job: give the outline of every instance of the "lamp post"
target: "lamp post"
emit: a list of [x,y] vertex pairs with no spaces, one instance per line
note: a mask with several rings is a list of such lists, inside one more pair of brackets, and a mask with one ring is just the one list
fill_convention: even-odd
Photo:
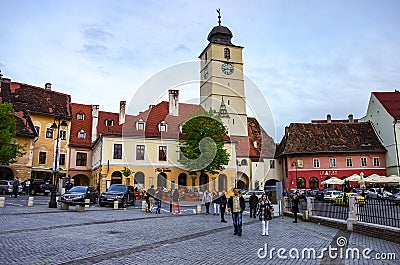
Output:
[[59,152],[60,138],[60,126],[64,127],[68,126],[67,122],[61,117],[55,117],[54,121],[50,128],[54,130],[57,129],[57,134],[55,152],[53,167],[53,187],[51,192],[51,196],[49,204],[49,208],[57,208],[56,195],[56,183],[58,167],[59,157],[60,156]]
[[296,191],[298,188],[298,179],[297,168],[298,170],[297,160],[296,162],[292,162],[292,167],[295,167],[296,171],[295,170],[296,174],[295,176],[296,178]]

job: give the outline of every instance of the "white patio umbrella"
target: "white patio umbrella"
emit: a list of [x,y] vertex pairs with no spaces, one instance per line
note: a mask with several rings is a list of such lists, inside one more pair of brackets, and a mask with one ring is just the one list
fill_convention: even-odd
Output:
[[400,177],[396,175],[391,175],[387,177],[386,176],[385,181],[387,183],[395,183],[400,184]]
[[344,182],[344,180],[342,180],[336,177],[332,177],[332,178],[326,180],[322,182],[322,184],[331,185],[342,185]]
[[356,174],[354,174],[344,179],[347,181],[354,181],[352,182],[360,181],[362,179],[360,175]]

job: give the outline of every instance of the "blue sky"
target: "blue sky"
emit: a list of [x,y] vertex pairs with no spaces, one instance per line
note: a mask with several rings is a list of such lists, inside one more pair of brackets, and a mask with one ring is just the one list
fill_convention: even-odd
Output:
[[[339,0],[331,1],[322,0],[206,1],[56,1],[0,0],[1,11],[0,69],[5,76],[16,81],[43,87],[46,82],[51,82],[54,90],[70,94],[74,102],[88,104],[99,104],[101,110],[117,112],[120,100],[130,101],[138,88],[151,77],[166,68],[179,63],[195,61],[208,42],[206,38],[209,32],[217,23],[216,8],[221,8],[223,25],[228,26],[233,33],[232,43],[245,47],[243,53],[245,74],[256,84],[266,99],[274,118],[276,133],[270,132],[278,143],[284,132],[284,127],[293,122],[308,122],[313,119],[324,119],[328,113],[335,119],[345,119],[351,112],[356,119],[365,115],[371,91],[393,91],[400,86],[400,36],[398,28],[400,24],[400,1]],[[183,101],[198,97],[199,90],[194,87],[180,94]]]

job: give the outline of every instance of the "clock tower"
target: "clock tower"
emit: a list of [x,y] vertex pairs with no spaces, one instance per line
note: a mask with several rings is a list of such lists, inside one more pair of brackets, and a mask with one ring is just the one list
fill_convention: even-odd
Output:
[[229,28],[221,25],[221,19],[220,12],[218,9],[218,25],[212,29],[207,38],[209,42],[207,46],[201,53],[199,57],[201,59],[200,76],[200,103],[207,111],[211,109],[216,111],[228,129],[228,134],[238,136],[248,136],[246,107],[244,87],[242,53],[243,47],[232,44],[231,39],[233,36]]

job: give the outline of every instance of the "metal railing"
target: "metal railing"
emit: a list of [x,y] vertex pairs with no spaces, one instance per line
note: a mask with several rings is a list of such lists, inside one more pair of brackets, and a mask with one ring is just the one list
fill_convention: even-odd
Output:
[[332,218],[336,219],[345,220],[348,218],[349,214],[349,209],[347,205],[346,206],[340,205],[336,205],[331,202],[327,201],[324,201],[314,200],[314,204],[312,208],[312,215],[325,217]]
[[364,222],[400,228],[400,201],[395,201],[388,199],[376,199],[370,198],[366,200],[365,205],[361,204],[357,204],[357,221]]

